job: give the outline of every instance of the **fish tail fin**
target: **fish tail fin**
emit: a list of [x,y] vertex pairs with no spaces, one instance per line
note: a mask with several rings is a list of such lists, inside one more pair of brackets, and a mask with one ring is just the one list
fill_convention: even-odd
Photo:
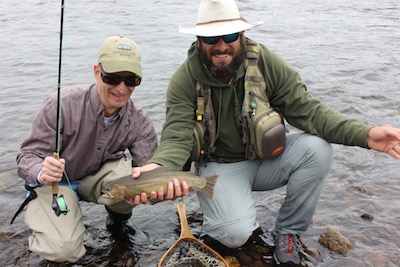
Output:
[[210,199],[214,198],[213,197],[214,188],[216,181],[218,177],[218,175],[211,175],[213,176],[209,176],[205,177],[206,181],[206,183],[205,187],[201,189],[202,193]]

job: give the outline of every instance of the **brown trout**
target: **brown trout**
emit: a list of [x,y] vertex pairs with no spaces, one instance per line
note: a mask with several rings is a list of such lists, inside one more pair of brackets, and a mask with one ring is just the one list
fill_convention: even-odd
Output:
[[208,198],[212,199],[213,195],[213,189],[217,179],[217,175],[202,177],[196,175],[192,172],[174,171],[171,170],[166,167],[160,167],[147,172],[143,172],[138,179],[133,179],[131,175],[119,178],[102,187],[103,197],[110,199],[128,198],[139,195],[143,192],[147,193],[149,196],[152,191],[157,192],[161,186],[166,190],[168,182],[175,178],[179,180],[179,182],[186,181],[189,187],[195,187],[201,190]]

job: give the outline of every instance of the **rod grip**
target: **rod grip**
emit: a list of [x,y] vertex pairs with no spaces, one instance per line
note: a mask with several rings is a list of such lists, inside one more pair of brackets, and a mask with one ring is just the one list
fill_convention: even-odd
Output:
[[[52,191],[53,195],[57,195],[59,191],[59,187],[58,182],[54,182],[56,183],[52,183]],[[59,154],[55,152],[54,151],[53,158],[58,159],[59,159]]]

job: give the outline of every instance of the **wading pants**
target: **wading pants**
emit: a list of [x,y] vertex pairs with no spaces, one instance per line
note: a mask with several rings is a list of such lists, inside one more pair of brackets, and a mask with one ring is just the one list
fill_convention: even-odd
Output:
[[77,196],[81,199],[88,201],[106,205],[109,209],[118,213],[127,214],[131,213],[134,206],[127,203],[122,199],[114,200],[105,199],[101,197],[101,189],[104,184],[123,176],[132,175],[132,162],[124,157],[122,159],[106,162],[97,173],[88,176],[79,181],[72,182],[71,189],[67,183],[60,183],[59,192],[58,196],[63,195],[69,211],[64,215],[56,216],[52,209],[52,191],[50,186],[38,187],[34,189],[38,196],[28,204],[25,216],[25,222],[32,231],[32,235],[29,238],[29,249],[48,260],[58,262],[75,262],[81,258],[86,252],[84,245],[84,233],[85,229]]
[[235,248],[244,244],[259,224],[256,220],[256,213],[255,204],[252,198],[252,191],[266,191],[275,189],[287,185],[286,197],[283,204],[279,210],[275,225],[277,231],[283,233],[301,234],[307,229],[316,209],[320,194],[330,169],[333,157],[333,151],[331,145],[324,140],[316,136],[304,133],[287,134],[286,146],[283,152],[275,158],[262,160],[261,163],[254,160],[250,160],[233,163],[224,163],[208,162],[206,166],[201,166],[200,175],[205,176],[216,174],[219,176],[214,189],[214,196],[211,201],[199,191],[197,191],[203,214],[203,226],[205,233],[228,247]]
[[108,209],[117,213],[126,214],[131,213],[134,206],[128,203],[123,199],[118,199],[114,200],[108,199],[101,197],[102,193],[101,190],[104,185],[119,178],[129,175],[132,175],[132,161],[126,157],[122,157],[121,159],[106,162],[97,173],[84,177],[79,183],[78,189],[79,193],[83,200],[106,205]]

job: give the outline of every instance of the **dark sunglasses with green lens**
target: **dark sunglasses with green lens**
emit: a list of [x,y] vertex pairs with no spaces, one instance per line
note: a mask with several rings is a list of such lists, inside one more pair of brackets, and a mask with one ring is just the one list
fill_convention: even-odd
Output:
[[239,33],[234,33],[230,34],[221,36],[205,37],[200,37],[203,42],[207,44],[213,45],[218,43],[219,39],[221,39],[226,43],[231,43],[237,40],[239,35]]
[[141,81],[141,79],[139,76],[135,75],[124,77],[119,76],[115,75],[110,75],[112,74],[105,73],[101,66],[99,66],[100,68],[101,77],[103,82],[109,84],[114,85],[118,85],[123,81],[127,87],[131,87],[140,85]]

